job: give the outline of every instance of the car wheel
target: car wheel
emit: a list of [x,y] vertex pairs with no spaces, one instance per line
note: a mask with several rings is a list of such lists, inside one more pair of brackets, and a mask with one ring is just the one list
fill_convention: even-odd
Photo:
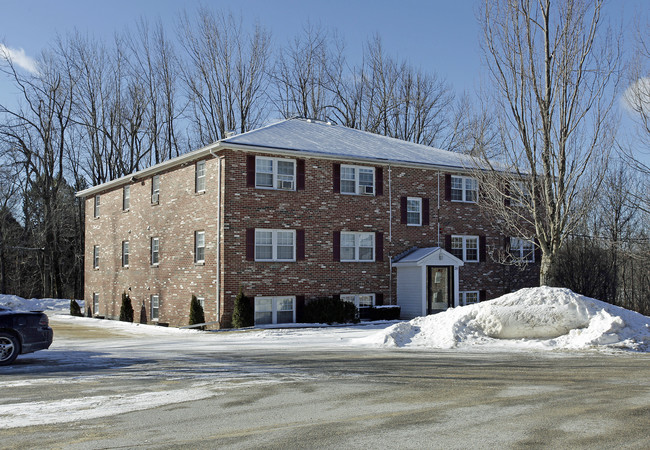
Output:
[[0,332],[0,365],[7,365],[13,363],[17,357],[19,353],[19,344],[18,339],[14,336],[8,333]]

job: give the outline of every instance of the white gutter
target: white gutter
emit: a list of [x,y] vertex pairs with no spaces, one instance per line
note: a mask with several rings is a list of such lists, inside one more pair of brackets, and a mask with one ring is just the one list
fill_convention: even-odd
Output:
[[206,156],[221,146],[221,142],[217,142],[171,159],[147,168],[99,185],[91,187],[76,193],[76,197],[84,198],[97,193],[130,183],[134,181],[138,181],[142,179],[170,168],[180,165],[184,163],[188,163]]

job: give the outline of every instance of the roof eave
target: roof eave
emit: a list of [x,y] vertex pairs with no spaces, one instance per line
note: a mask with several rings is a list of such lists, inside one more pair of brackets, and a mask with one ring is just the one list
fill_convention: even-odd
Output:
[[441,169],[452,172],[465,173],[469,170],[477,170],[474,168],[439,164],[421,163],[417,163],[405,161],[366,157],[356,157],[340,154],[333,154],[307,150],[302,150],[286,148],[269,147],[250,144],[231,143],[226,140],[222,142],[224,148],[244,151],[263,152],[289,156],[302,155],[306,157],[311,157],[330,160],[354,162],[366,162],[403,167],[435,169]]
[[176,166],[202,158],[215,151],[219,150],[223,143],[219,141],[209,145],[168,160],[147,168],[101,184],[96,186],[91,187],[76,193],[76,197],[83,198],[111,189],[155,174]]

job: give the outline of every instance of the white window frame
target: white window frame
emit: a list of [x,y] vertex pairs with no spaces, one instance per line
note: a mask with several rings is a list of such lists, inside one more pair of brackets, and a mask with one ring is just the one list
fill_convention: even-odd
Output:
[[514,206],[518,207],[522,207],[530,204],[532,197],[529,189],[526,183],[522,181],[516,181],[516,188],[517,190],[514,197]]
[[158,322],[160,317],[160,298],[159,294],[152,294],[150,297],[150,316],[152,321],[154,322]]
[[[407,219],[407,226],[422,226],[422,199],[418,197],[407,197],[407,213],[406,211]],[[410,221],[409,213],[412,214],[418,214],[418,218],[417,222]],[[413,210],[412,205],[417,205],[417,210]]]
[[[460,248],[454,246],[454,240],[461,239],[462,245],[462,257],[461,259],[465,262],[480,262],[480,240],[478,236],[469,236],[453,235],[451,239],[452,243],[451,252],[453,255],[453,250],[457,250]],[[476,259],[468,259],[467,256],[468,245],[468,241],[476,241]],[[470,250],[474,250],[471,247]]]
[[[296,261],[296,230],[286,229],[255,229],[255,261],[266,262],[271,262],[275,261],[282,262],[292,262]],[[282,259],[278,257],[278,249],[279,245],[278,238],[278,233],[291,233],[292,237],[292,257],[289,259]],[[258,256],[258,246],[262,246],[262,244],[258,244],[258,234],[262,233],[271,233],[271,244],[272,254],[270,259],[263,259]],[[268,244],[263,246],[268,247]]]
[[129,211],[130,207],[130,185],[125,185],[123,188],[123,203],[122,205],[123,211]]
[[[472,203],[477,203],[478,201],[479,184],[477,179],[472,177],[452,175],[451,180],[452,187],[450,187],[452,193],[451,196],[451,201],[455,202]],[[454,180],[461,180],[461,199],[454,199],[453,192],[460,189],[453,189],[453,184]],[[470,192],[475,192],[476,200],[468,199]],[[467,184],[471,184],[475,185],[475,189],[469,189]]]
[[130,253],[129,242],[128,240],[124,240],[126,241],[122,241],[122,267],[127,268],[129,267],[129,257]]
[[[255,163],[255,187],[259,189],[281,190],[292,191],[296,191],[297,169],[296,159],[256,156]],[[291,163],[293,167],[293,175],[280,174],[278,168],[280,162]],[[259,183],[257,177],[258,173],[270,175],[272,180],[271,186],[257,184]],[[258,161],[271,161],[271,172],[258,172]]]
[[99,313],[99,293],[95,292],[93,292],[93,312],[92,310],[93,315],[98,315]]
[[197,161],[195,165],[195,193],[200,193],[205,192],[206,188],[206,161]]
[[[515,261],[529,263],[535,263],[535,245],[533,241],[528,240],[520,238],[510,237],[510,253]],[[528,258],[525,256],[528,255]]]
[[296,323],[296,296],[256,296],[254,299],[254,309],[255,325],[267,325],[266,323],[262,324],[258,324],[256,319],[257,311],[258,301],[263,300],[272,300],[271,320],[271,324],[278,324],[277,317],[279,300],[288,299],[292,301],[292,322],[279,322],[282,323]]
[[[194,253],[195,257],[195,264],[205,264],[205,231],[195,231],[194,235],[195,245],[195,249]],[[199,255],[199,250],[202,250],[201,255]]]
[[[374,262],[376,257],[375,240],[375,232],[341,232],[340,247],[340,262]],[[343,259],[343,250],[344,236],[348,236],[350,235],[354,235],[354,259]],[[372,252],[372,259],[360,259],[360,248],[371,248]],[[361,243],[362,237],[366,237],[371,236],[372,247],[361,247]],[[353,247],[347,246],[344,248],[351,248]]]
[[[459,291],[459,304],[460,306],[464,306],[479,303],[480,301],[480,292],[478,291]],[[467,298],[469,293],[470,296],[476,296],[476,301],[475,301],[468,303]]]
[[[340,168],[339,190],[341,194],[350,195],[359,195],[376,196],[376,189],[375,168],[367,166],[341,165]],[[372,185],[362,184],[360,177],[360,172],[361,170],[365,172],[370,171],[372,174]],[[343,181],[354,181],[354,191],[344,189]],[[352,170],[353,174],[353,178],[344,178],[344,173],[346,169],[348,170]]]
[[151,237],[150,242],[150,262],[152,266],[158,266],[160,263],[160,237]]
[[158,205],[160,200],[160,176],[158,175],[153,175],[152,177],[151,196],[151,204],[154,205]]
[[204,297],[200,297],[196,296],[197,300],[201,306],[201,307],[205,313],[205,299]]
[[100,195],[95,195],[94,198],[94,202],[93,217],[95,218],[99,218],[100,216]]
[[99,269],[99,257],[100,259],[99,253],[100,249],[99,245],[94,245],[93,248],[93,268],[95,269]]
[[[374,307],[376,299],[374,292],[370,294],[341,294],[340,299],[344,301],[348,301],[354,304],[357,308],[357,309]],[[371,305],[360,306],[360,297],[371,297]]]

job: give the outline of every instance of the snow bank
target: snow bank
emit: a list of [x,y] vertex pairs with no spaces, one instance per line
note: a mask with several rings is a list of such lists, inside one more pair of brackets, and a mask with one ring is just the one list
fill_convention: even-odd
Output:
[[577,294],[567,289],[541,287],[524,289],[487,302],[451,309],[439,314],[416,318],[410,321],[397,324],[375,335],[371,340],[377,345],[388,347],[425,347],[447,349],[475,346],[528,349],[533,348],[558,349],[587,349],[602,346],[606,348],[620,348],[639,351],[650,351],[650,318],[634,312]]
[[[69,313],[70,309],[70,299],[34,299],[26,299],[13,295],[0,295],[0,306],[5,306],[15,310],[30,311],[35,310],[56,313]],[[77,300],[77,302],[83,310],[84,306],[84,300]]]
[[[69,300],[45,299],[26,300],[13,296],[0,296],[0,305],[25,310],[44,310],[58,322],[80,323],[86,326],[112,329],[121,334],[139,339],[146,335],[154,339],[173,339],[190,340],[196,347],[202,343],[211,347],[223,345],[230,349],[307,347],[328,349],[346,347],[396,347],[496,351],[555,350],[620,349],[650,352],[650,318],[628,310],[576,294],[566,289],[542,287],[521,290],[487,302],[451,309],[445,312],[387,326],[386,322],[338,327],[323,327],[268,329],[259,329],[222,333],[205,333],[196,330],[160,327],[105,320],[69,316]],[[122,340],[117,345],[125,345]]]

